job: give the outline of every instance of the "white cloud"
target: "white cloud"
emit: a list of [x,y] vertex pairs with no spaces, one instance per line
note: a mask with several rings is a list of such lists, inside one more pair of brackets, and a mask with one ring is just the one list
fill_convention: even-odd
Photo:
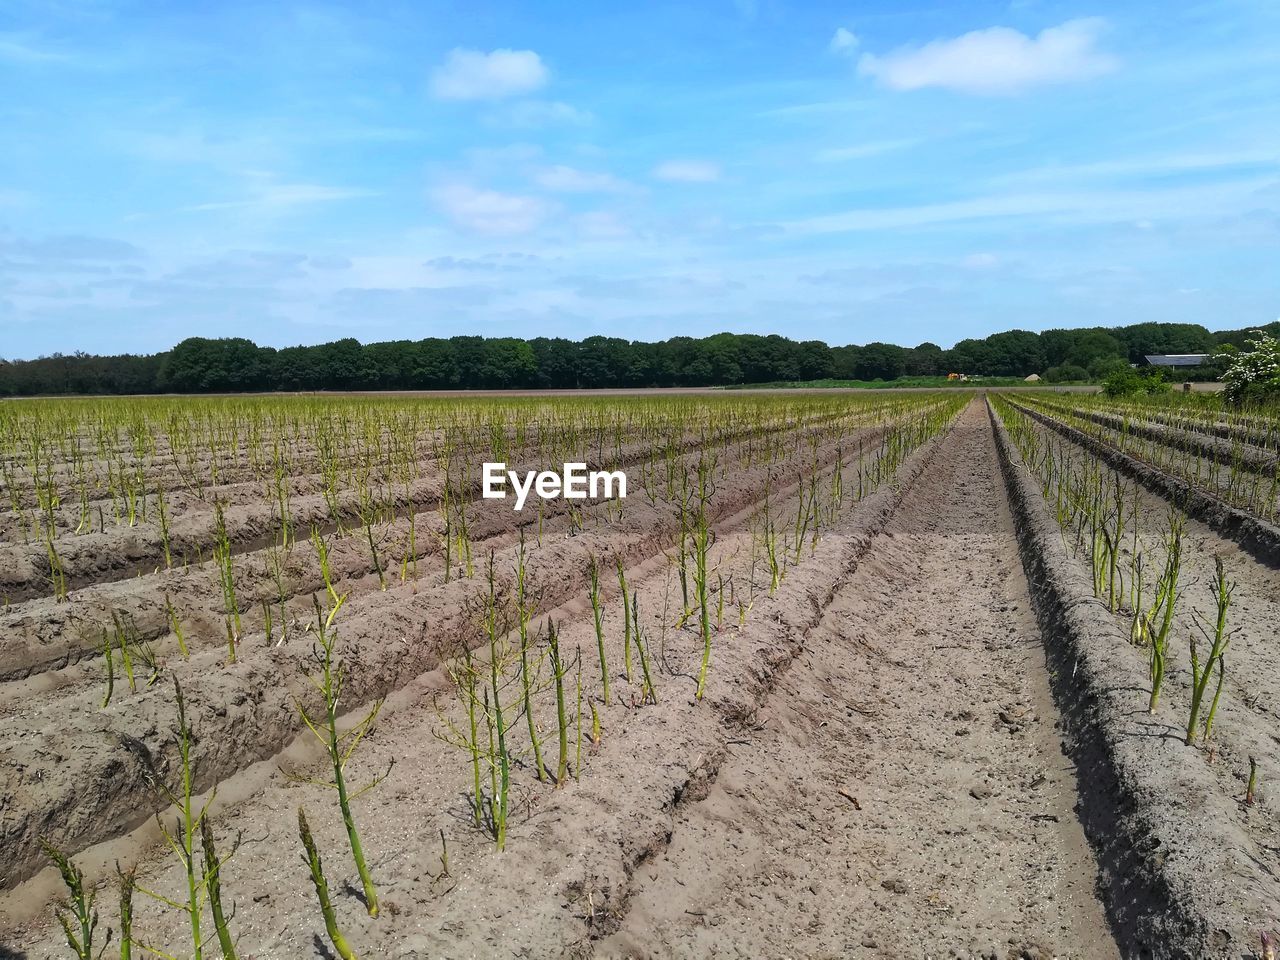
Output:
[[873,141],[848,147],[824,149],[815,155],[815,160],[825,163],[836,162],[872,157],[917,145],[923,141],[917,139],[898,139],[894,140]]
[[525,128],[539,128],[551,126],[584,126],[591,123],[596,118],[589,112],[563,102],[532,99],[513,102],[491,112],[487,119],[493,124]]
[[72,57],[48,50],[33,42],[29,35],[9,32],[0,34],[0,60],[23,64],[58,63],[71,61]]
[[526,167],[540,160],[544,155],[544,148],[534,143],[518,142],[495,147],[476,147],[466,150],[465,154],[474,169],[496,175],[503,175],[518,167]]
[[582,235],[586,238],[596,240],[609,240],[626,238],[632,234],[631,229],[614,213],[607,211],[592,211],[583,214],[576,218],[576,222]]
[[445,63],[434,71],[431,82],[431,91],[436,98],[446,100],[474,100],[497,99],[530,93],[544,86],[548,79],[548,71],[538,54],[534,51],[501,49],[486,53],[480,51],[457,48],[451,51]]
[[652,174],[656,179],[679,182],[711,182],[719,179],[721,172],[720,166],[714,162],[699,160],[673,160],[664,162],[655,167]]
[[538,197],[509,194],[493,190],[481,189],[464,184],[450,184],[441,186],[432,191],[432,197],[449,218],[460,227],[480,233],[495,235],[507,235],[527,233],[536,229],[552,211],[552,205]]
[[122,240],[81,235],[64,235],[33,239],[23,239],[0,237],[0,255],[12,256],[41,261],[115,261],[137,259],[144,256],[143,251],[130,243]]
[[267,170],[288,165],[291,151],[287,132],[278,128],[270,135],[261,131],[248,132],[230,129],[211,129],[203,123],[178,125],[166,130],[118,128],[108,131],[110,146],[152,164],[205,166],[236,178],[254,175],[253,171]]
[[312,204],[362,198],[375,195],[371,190],[306,183],[283,183],[274,181],[270,175],[255,173],[249,176],[249,197],[235,200],[209,202],[187,206],[181,209],[188,212],[249,208],[278,211]]
[[1140,155],[1071,164],[1054,164],[1016,172],[995,178],[992,182],[1031,183],[1035,182],[1123,178],[1146,178],[1168,174],[1200,172],[1231,172],[1251,169],[1276,170],[1280,165],[1280,146],[1260,149],[1251,148]]
[[838,27],[829,43],[829,51],[836,53],[846,53],[857,47],[860,42],[859,38],[851,31],[844,27]]
[[859,60],[858,73],[875,78],[881,84],[894,90],[913,90],[929,87],[939,87],[977,94],[1004,94],[1017,92],[1036,85],[1085,80],[1105,74],[1118,66],[1115,58],[1096,50],[1096,43],[1106,23],[1100,18],[1074,19],[1042,31],[1033,38],[1005,26],[974,31],[950,40],[937,40],[920,47],[903,47],[881,57],[865,53]]
[[554,165],[542,168],[534,173],[533,178],[536,183],[545,189],[557,192],[574,193],[617,192],[627,189],[627,184],[608,173],[584,171],[565,165]]
[[904,207],[870,207],[783,223],[786,231],[796,234],[815,234],[941,226],[969,221],[1037,217],[1044,223],[1116,223],[1127,220],[1167,216],[1171,210],[1184,215],[1209,215],[1225,208],[1255,201],[1258,189],[1274,184],[1268,177],[1226,183],[1131,190],[1087,190],[1016,193],[1008,192],[953,201]]

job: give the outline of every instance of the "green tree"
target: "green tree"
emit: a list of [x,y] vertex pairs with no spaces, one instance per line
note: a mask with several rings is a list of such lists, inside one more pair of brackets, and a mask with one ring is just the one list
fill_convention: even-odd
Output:
[[162,390],[172,392],[222,392],[260,389],[266,385],[266,374],[273,366],[273,351],[264,350],[245,338],[208,339],[195,337],[182,341],[171,350],[160,366],[157,377],[157,386]]
[[933,343],[926,341],[907,351],[904,364],[904,371],[907,376],[933,376],[942,375],[950,371],[945,370],[944,355],[942,348]]
[[855,368],[858,380],[893,380],[903,375],[905,367],[906,350],[900,346],[878,342],[874,342],[863,346]]

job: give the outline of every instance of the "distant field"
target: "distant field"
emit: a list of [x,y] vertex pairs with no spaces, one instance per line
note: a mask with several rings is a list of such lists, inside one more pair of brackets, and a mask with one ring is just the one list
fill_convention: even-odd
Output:
[[[948,380],[943,377],[903,377],[889,381],[880,380],[870,381],[860,380],[826,379],[803,381],[777,381],[765,383],[726,386],[720,389],[733,390],[793,389],[861,389],[865,390],[958,388],[963,389],[998,388],[1042,389],[1075,392],[1095,392],[1101,389],[1097,383],[1074,382],[1066,383],[1030,382],[1018,377],[971,378],[965,381]],[[1191,384],[1192,393],[1219,393],[1224,385],[1220,382],[1195,382]],[[1172,390],[1182,390],[1182,384],[1174,382],[1170,385]]]
[[[976,387],[1049,386],[1064,386],[1068,385],[1028,384],[1020,377],[998,377],[970,379],[965,381],[949,380],[944,377],[923,377],[904,377],[889,381],[880,380],[868,381],[863,380],[827,379],[804,381],[777,381],[765,383],[726,386],[728,390],[751,389],[889,389],[912,388],[949,388],[972,389]],[[1087,387],[1091,385],[1071,385]]]

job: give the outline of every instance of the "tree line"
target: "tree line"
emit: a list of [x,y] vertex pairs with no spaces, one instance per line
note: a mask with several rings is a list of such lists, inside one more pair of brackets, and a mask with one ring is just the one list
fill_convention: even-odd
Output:
[[[1211,353],[1220,348],[1245,347],[1251,328],[1213,333],[1201,325],[1151,322],[1120,327],[998,332],[982,339],[964,339],[948,350],[927,341],[911,348],[880,342],[832,347],[819,340],[795,341],[781,336],[722,333],[703,338],[677,337],[654,343],[593,335],[583,340],[465,336],[362,344],[350,338],[312,346],[261,347],[244,338],[187,338],[167,352],[150,355],[97,356],[81,352],[0,363],[0,396],[59,394],[211,393],[252,391],[596,388],[730,385],[832,379],[891,381],[905,376],[969,375],[1023,377],[1036,372],[1051,381],[1099,379],[1152,353]],[[1261,329],[1280,334],[1280,320]]]

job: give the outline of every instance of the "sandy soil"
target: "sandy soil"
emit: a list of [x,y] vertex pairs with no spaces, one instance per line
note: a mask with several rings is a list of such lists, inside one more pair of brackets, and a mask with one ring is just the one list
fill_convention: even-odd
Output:
[[[1204,523],[1188,517],[1185,526],[1178,600],[1172,633],[1172,648],[1160,712],[1141,721],[1146,733],[1176,740],[1183,737],[1191,694],[1189,638],[1202,636],[1202,627],[1212,622],[1216,610],[1212,588],[1217,558],[1222,560],[1228,579],[1235,584],[1228,624],[1231,636],[1226,659],[1227,669],[1211,747],[1205,755],[1204,767],[1226,797],[1242,797],[1252,756],[1268,771],[1275,769],[1280,726],[1280,651],[1276,646],[1276,625],[1280,623],[1280,569],[1263,564],[1241,546]],[[1136,533],[1150,569],[1159,569],[1164,562],[1163,538],[1168,527],[1169,501],[1121,475],[1126,501],[1137,506]],[[1250,810],[1233,814],[1263,860],[1280,848],[1280,791],[1264,791]],[[1112,619],[1127,634],[1131,616],[1126,604]],[[1068,442],[1039,423],[1035,428],[1047,441]],[[1127,572],[1132,554],[1130,533],[1122,553],[1122,569]],[[1115,483],[1116,471],[1101,465],[1107,485]],[[1088,558],[1078,552],[1076,559],[1082,571],[1088,568]]]
[[[144,787],[148,774],[133,745],[139,742],[160,765],[173,763],[173,695],[167,683],[118,696],[102,709],[101,664],[87,659],[74,667],[7,685],[45,694],[32,702],[0,687],[0,707],[10,706],[0,720],[6,751],[0,758],[0,779],[8,796],[8,815],[0,825],[5,844],[0,867],[13,882],[45,862],[35,842],[42,835],[73,850],[135,828],[165,805]],[[219,586],[209,572],[198,591],[189,580],[180,600],[189,631],[194,618],[190,604],[198,595],[208,606],[204,645],[193,642],[190,660],[170,654],[166,672],[182,681],[199,734],[210,746],[199,776],[202,789],[277,751],[297,734],[296,698],[315,706],[317,696],[302,674],[310,659],[310,642],[302,632],[313,592],[320,587],[312,546],[303,543],[299,552],[312,558],[311,570],[294,570],[294,641],[283,643],[255,631],[256,617],[248,616],[236,663],[230,666],[216,639]],[[347,697],[354,704],[391,693],[440,663],[442,645],[467,627],[482,582],[470,577],[443,582],[438,559],[403,584],[394,576],[385,591],[362,567],[360,537],[347,537],[336,548],[356,555],[334,566],[347,574],[365,574],[338,584],[353,593],[342,615],[345,641],[359,651],[347,670]],[[496,551],[499,588],[509,596],[518,522],[529,528],[529,590],[551,607],[583,593],[589,555],[632,563],[669,549],[678,526],[673,512],[660,500],[651,505],[638,489],[619,518],[606,501],[582,509],[584,529],[570,536],[564,511],[550,512],[545,525],[530,511],[517,516],[504,504],[487,500],[471,519],[476,557]],[[742,467],[720,485],[710,511],[713,524],[744,525],[750,517],[739,513],[756,502],[770,485],[781,494],[797,483],[794,465]],[[34,616],[40,646],[65,650],[75,644],[54,618],[84,607],[84,596],[60,606],[40,599],[18,607],[18,616]],[[117,585],[149,594],[145,608],[152,622],[164,626],[164,589],[152,579]],[[829,439],[816,447],[821,458],[834,457],[836,441]],[[271,579],[259,573],[250,588],[271,593]],[[92,803],[79,803],[91,783]],[[419,542],[435,544],[427,528]],[[545,542],[535,532],[545,527]]]
[[[1274,738],[1257,754],[1261,773],[1252,804],[1245,794],[1246,777],[1238,762],[1224,762],[1223,747],[1257,726],[1237,714],[1227,732],[1220,715],[1210,745],[1187,745],[1182,738],[1187,703],[1181,679],[1167,677],[1158,711],[1148,712],[1149,673],[1148,650],[1131,642],[1128,621],[1095,597],[1090,563],[1079,556],[1045,503],[1040,480],[1024,463],[993,412],[1018,539],[1047,649],[1055,697],[1063,719],[1070,754],[1088,774],[1077,809],[1097,855],[1108,912],[1125,956],[1187,959],[1268,957],[1264,936],[1273,927],[1280,896],[1280,874],[1274,867],[1275,844],[1267,839],[1275,815],[1267,782],[1276,762]],[[1184,636],[1173,637],[1174,671],[1183,671]],[[1255,659],[1256,680],[1266,681],[1267,664]]]
[[599,945],[599,956],[865,956],[1118,957],[1092,886],[1096,870],[1073,811],[1077,776],[1063,756],[1021,563],[1009,548],[1013,533],[984,415],[971,409],[854,574],[842,585],[796,663],[757,715],[750,736],[734,741],[708,798],[685,809],[665,855],[645,870],[646,881],[618,933]]
[[[323,773],[322,757],[288,713],[303,650],[257,645],[235,669],[216,665],[214,646],[185,662],[210,778],[221,779],[212,815],[219,844],[246,841],[222,870],[241,958],[281,960],[332,955],[299,850],[293,811],[307,806],[344,930],[361,957],[816,957],[1097,958],[1162,956],[1159,948],[1132,947],[1130,905],[1116,900],[1115,848],[1134,848],[1132,809],[1110,813],[1094,767],[1078,771],[1071,760],[1134,743],[1147,752],[1143,793],[1124,802],[1159,810],[1175,848],[1134,850],[1146,873],[1159,876],[1162,862],[1222,864],[1194,845],[1195,816],[1213,817],[1264,870],[1278,843],[1276,797],[1236,810],[1241,759],[1255,753],[1274,765],[1277,663],[1272,647],[1280,580],[1206,526],[1189,527],[1186,589],[1189,608],[1203,609],[1214,554],[1223,555],[1241,584],[1237,637],[1215,754],[1178,751],[1172,773],[1191,771],[1211,797],[1201,808],[1168,809],[1159,750],[1172,750],[1174,719],[1131,710],[1082,748],[1071,653],[1043,614],[1044,583],[1024,575],[1027,541],[1016,532],[986,405],[968,405],[949,432],[916,449],[890,482],[836,512],[771,594],[754,549],[765,469],[744,470],[720,491],[711,561],[727,604],[716,620],[712,677],[704,701],[692,695],[703,646],[692,622],[682,622],[670,516],[637,500],[621,518],[602,510],[580,530],[549,516],[547,551],[530,555],[542,606],[530,629],[556,621],[604,735],[569,757],[570,779],[558,790],[538,780],[528,750],[516,756],[511,832],[503,854],[469,820],[467,760],[441,734],[463,716],[441,664],[441,650],[462,638],[477,584],[445,583],[429,564],[422,582],[380,589],[362,560],[338,558],[353,594],[349,630],[354,699],[388,696],[379,724],[349,764],[357,784],[394,766],[387,780],[355,805],[384,912],[367,917],[331,792],[281,772]],[[48,816],[40,801],[55,789],[81,864],[97,880],[119,859],[153,889],[180,890],[184,878],[148,816],[157,803],[139,795],[138,771],[118,749],[141,715],[143,746],[172,766],[171,711],[166,691],[145,692],[99,712],[93,671],[73,663],[0,686],[0,722],[7,790],[0,802],[0,829]],[[604,631],[615,696],[603,702],[593,619],[581,573],[589,554],[621,558],[657,670],[654,701],[641,697],[638,670],[622,670],[622,610],[615,577],[604,577]],[[51,960],[66,953],[47,906],[59,883],[49,869],[0,890],[0,959]],[[1121,642],[1116,665],[1079,679],[1080,697],[1140,697],[1141,656]],[[136,927],[147,941],[186,956],[184,917],[145,898],[136,905]],[[476,518],[509,590],[516,527]],[[33,644],[68,643],[47,599],[26,600]],[[1210,894],[1233,899],[1254,868],[1243,862],[1196,880]],[[124,581],[102,588],[157,618],[158,588]],[[805,494],[782,475],[774,477],[776,516],[793,517]],[[1257,928],[1239,926],[1215,953],[1169,955],[1250,956]],[[550,756],[556,705],[543,695],[533,714]],[[1143,493],[1139,522],[1152,537],[1168,504]],[[816,460],[857,459],[829,437],[815,445]],[[1174,886],[1139,908],[1157,916],[1183,894]],[[102,889],[103,926],[114,925],[114,891]],[[1098,614],[1096,600],[1073,594],[1061,602]],[[315,575],[299,571],[296,599],[305,600]],[[1184,694],[1176,674],[1168,682],[1171,711]],[[30,872],[36,861],[7,852],[15,868]],[[1250,900],[1249,924],[1269,922]],[[217,603],[212,585],[203,585],[201,603]],[[60,724],[65,711],[95,720]],[[30,822],[13,832],[30,847]]]
[[[220,788],[218,835],[252,837],[223,872],[227,888],[237,890],[240,949],[259,958],[309,955],[321,949],[313,904],[295,863],[297,843],[288,811],[307,803],[341,894],[342,923],[369,956],[595,955],[892,956],[1106,956],[1113,950],[1093,888],[1096,873],[1071,810],[1076,784],[1057,739],[1036,628],[1018,565],[984,411],[975,403],[952,435],[917,455],[901,482],[857,505],[754,611],[745,628],[722,631],[708,703],[698,704],[689,696],[701,646],[691,629],[670,631],[674,569],[659,555],[627,570],[661,658],[658,704],[641,706],[624,678],[612,706],[599,705],[606,739],[583,760],[580,782],[547,794],[523,768],[517,790],[528,808],[512,827],[511,848],[500,857],[465,821],[465,767],[439,739],[443,677],[430,670],[396,695],[351,775],[364,778],[396,757],[396,775],[364,802],[360,817],[387,908],[376,923],[363,916],[324,793],[284,779],[272,766],[315,763],[304,742],[228,778]],[[716,545],[717,568],[734,583],[750,577],[751,532],[727,517]],[[590,610],[578,598],[550,612],[561,619],[563,643],[591,651]],[[174,913],[143,903],[138,922],[160,944],[182,943],[183,926]],[[155,843],[154,828],[146,827],[81,855],[91,865]],[[13,956],[56,957],[56,939],[46,926],[23,924]],[[147,883],[164,888],[181,880],[154,846],[140,862]],[[16,919],[51,885],[45,876],[0,903]],[[617,599],[605,619],[612,660],[620,660]],[[451,876],[439,875],[439,831],[448,836]],[[584,682],[594,688],[594,666],[587,660]]]

